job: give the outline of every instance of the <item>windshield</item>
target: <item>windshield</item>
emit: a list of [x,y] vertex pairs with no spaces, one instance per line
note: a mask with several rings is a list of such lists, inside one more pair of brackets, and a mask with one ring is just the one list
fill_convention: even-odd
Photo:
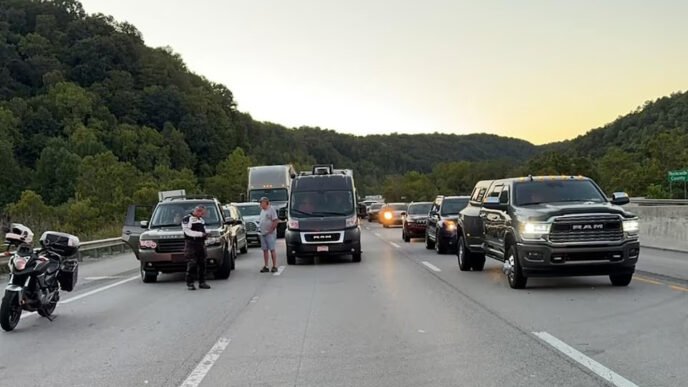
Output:
[[416,204],[411,204],[408,208],[408,214],[411,215],[427,215],[432,207],[432,203],[420,203]]
[[308,217],[333,216],[347,216],[355,213],[354,203],[354,199],[351,191],[305,191],[292,193],[290,209],[290,213],[297,218]]
[[239,211],[243,218],[244,217],[257,216],[261,213],[261,209],[259,205],[239,205],[235,207],[239,210]]
[[514,199],[517,206],[534,205],[544,203],[567,202],[606,202],[605,198],[599,190],[588,180],[561,180],[557,181],[537,181],[516,183]]
[[254,202],[258,202],[262,197],[266,197],[272,202],[284,202],[288,201],[288,191],[285,189],[267,189],[263,190],[254,190],[250,191],[249,196],[249,200]]
[[458,215],[460,211],[466,207],[468,203],[468,198],[464,199],[445,199],[442,204],[441,214],[442,216],[453,215]]
[[220,224],[220,217],[216,207],[211,203],[185,202],[159,204],[156,208],[152,217],[151,228],[170,227],[181,227],[182,218],[188,214],[190,214],[197,205],[201,204],[206,206],[207,213],[204,219],[206,226],[213,227],[218,227]]
[[385,209],[395,211],[406,211],[408,207],[408,204],[404,203],[394,203],[386,206]]
[[370,210],[380,210],[383,206],[383,204],[379,203],[375,203],[370,206]]

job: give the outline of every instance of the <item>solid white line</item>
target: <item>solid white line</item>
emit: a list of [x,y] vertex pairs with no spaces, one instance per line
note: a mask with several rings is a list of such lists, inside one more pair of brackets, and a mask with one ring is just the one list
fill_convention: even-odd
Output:
[[221,337],[210,350],[196,367],[181,385],[181,387],[198,387],[216,362],[229,344],[231,340],[226,338]]
[[[59,301],[58,305],[67,304],[92,295],[109,289],[131,281],[141,277],[137,275],[138,276],[131,277],[124,280],[120,281],[114,283],[79,295],[60,302]],[[19,319],[23,319],[32,316],[37,315],[37,312],[30,312],[28,313],[23,313]]]
[[109,279],[115,279],[124,278],[121,276],[98,276],[96,277],[86,277],[85,280],[92,281],[102,280]]
[[374,235],[378,236],[376,237],[381,237],[381,234],[377,232],[374,233]]
[[556,349],[590,370],[613,385],[619,387],[637,387],[637,385],[592,359],[560,340],[546,332],[534,332],[532,333]]
[[391,245],[396,248],[400,248],[401,246],[393,242],[390,242]]
[[430,269],[436,272],[441,272],[441,269],[440,269],[434,265],[426,261],[424,261],[421,263]]
[[274,276],[280,276],[285,269],[285,266],[279,266],[277,272],[273,273]]

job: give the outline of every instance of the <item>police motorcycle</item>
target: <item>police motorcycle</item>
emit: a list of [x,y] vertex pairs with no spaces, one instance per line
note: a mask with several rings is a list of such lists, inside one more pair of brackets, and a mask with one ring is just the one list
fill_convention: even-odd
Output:
[[21,318],[22,311],[36,312],[41,316],[53,320],[52,315],[60,299],[59,290],[72,291],[76,285],[78,272],[78,260],[74,257],[78,252],[80,243],[78,237],[68,234],[49,231],[42,234],[40,241],[40,249],[33,249],[33,233],[28,227],[13,222],[5,231],[5,242],[8,248],[6,255],[10,256],[8,265],[10,270],[9,283],[5,289],[0,308],[0,325],[4,331],[11,331],[16,328]]

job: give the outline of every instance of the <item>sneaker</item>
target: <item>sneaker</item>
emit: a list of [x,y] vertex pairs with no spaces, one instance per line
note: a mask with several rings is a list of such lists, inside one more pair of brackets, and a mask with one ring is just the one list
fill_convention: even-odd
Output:
[[269,272],[269,269],[267,267],[263,267],[260,271],[261,273],[265,273]]
[[206,283],[201,283],[200,285],[199,283],[199,288],[202,289],[211,289],[211,287]]
[[274,273],[278,272],[278,268],[276,267],[272,267],[272,268],[271,272]]
[[187,289],[191,291],[196,290],[195,286],[193,285],[195,284],[187,284]]

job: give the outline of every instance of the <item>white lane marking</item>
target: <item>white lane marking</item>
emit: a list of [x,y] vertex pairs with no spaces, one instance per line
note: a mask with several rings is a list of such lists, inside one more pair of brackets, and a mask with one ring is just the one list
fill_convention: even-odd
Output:
[[257,296],[253,297],[250,301],[250,303],[256,303],[258,301],[259,297],[260,296]]
[[381,234],[377,232],[374,233],[374,235],[378,236],[376,237],[381,237]]
[[393,242],[390,242],[391,245],[396,248],[400,248],[401,246]]
[[[137,275],[114,283],[85,293],[59,302],[58,305],[67,304],[92,295],[109,289],[131,281],[141,277]],[[32,312],[28,313],[21,314],[20,320],[31,316],[37,315],[37,312]]]
[[424,261],[421,263],[430,269],[436,272],[441,272],[441,269],[440,269],[434,265],[426,261]]
[[285,266],[279,266],[277,272],[273,273],[274,276],[280,276],[285,269]]
[[367,230],[369,230],[371,229],[367,226],[365,226],[366,231]]
[[420,329],[419,328],[418,333],[423,334],[427,332],[424,330]]
[[231,340],[223,337],[221,337],[215,344],[181,385],[181,387],[198,387],[216,362],[229,344]]
[[60,302],[58,304],[67,304],[101,292],[123,284],[135,280],[141,277],[137,275],[132,277],[131,277],[111,284],[79,295]]
[[637,385],[599,363],[560,340],[546,332],[533,332],[533,334],[567,356],[590,370],[613,385],[619,387],[637,387]]

